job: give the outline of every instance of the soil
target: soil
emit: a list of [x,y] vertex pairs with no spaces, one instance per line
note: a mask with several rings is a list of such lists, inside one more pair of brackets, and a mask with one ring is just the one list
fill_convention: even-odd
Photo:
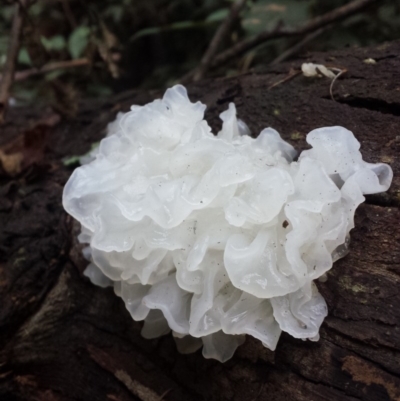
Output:
[[[201,351],[191,355],[179,355],[170,334],[154,341],[140,337],[141,324],[132,320],[123,303],[111,290],[94,286],[81,274],[86,266],[76,242],[77,226],[62,208],[61,201],[63,186],[76,165],[64,165],[66,158],[83,154],[104,136],[105,128],[119,110],[127,110],[131,104],[143,104],[159,96],[158,92],[129,92],[105,99],[81,101],[78,114],[73,120],[64,120],[55,111],[39,108],[11,108],[7,122],[0,130],[0,392],[0,400],[87,401],[227,400],[236,401],[311,401],[400,400],[400,63],[400,40],[372,48],[346,49],[338,52],[311,54],[295,60],[233,78],[206,80],[188,87],[192,100],[200,99],[209,106],[206,117],[216,130],[221,125],[217,117],[231,101],[236,103],[239,115],[255,134],[270,125],[299,150],[306,148],[305,135],[312,129],[323,126],[342,125],[353,131],[360,144],[365,161],[390,163],[396,177],[388,193],[368,197],[356,212],[356,228],[352,231],[350,253],[334,265],[326,282],[316,283],[328,304],[329,314],[321,328],[320,342],[304,342],[283,334],[276,351],[272,353],[256,340],[249,337],[226,364],[202,358]],[[329,78],[308,78],[296,73],[305,60],[347,70],[335,83],[331,99]]]

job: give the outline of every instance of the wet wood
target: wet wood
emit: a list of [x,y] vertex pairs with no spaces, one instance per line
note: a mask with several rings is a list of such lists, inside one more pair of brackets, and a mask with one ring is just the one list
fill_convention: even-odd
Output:
[[[400,41],[370,49],[349,49],[334,53],[312,55],[235,78],[199,82],[188,89],[192,98],[208,103],[207,117],[215,129],[219,127],[218,115],[232,101],[237,104],[239,116],[248,123],[254,135],[267,126],[274,127],[299,150],[306,147],[305,136],[312,128],[330,125],[342,125],[353,131],[361,143],[363,156],[367,161],[390,163],[396,176],[388,194],[370,196],[357,211],[349,255],[335,264],[326,282],[318,285],[329,306],[329,315],[321,329],[321,339],[318,343],[304,342],[283,334],[275,353],[266,349],[257,341],[250,338],[238,350],[233,359],[224,364],[204,359],[200,352],[187,356],[178,354],[171,336],[149,341],[140,337],[140,323],[133,322],[121,301],[110,290],[94,287],[82,274],[85,265],[76,243],[76,226],[62,209],[61,198],[63,186],[74,168],[62,165],[63,158],[84,153],[104,135],[104,128],[119,110],[126,110],[131,103],[144,104],[160,93],[130,92],[110,99],[82,102],[76,120],[60,122],[39,109],[10,109],[6,125],[2,128],[0,148],[9,155],[19,153],[32,156],[12,177],[3,168],[0,172],[0,400],[156,401],[229,400],[286,401],[290,400],[365,401],[400,400],[400,58]],[[305,60],[348,70],[334,85],[334,102],[329,95],[330,80],[326,78],[305,78],[300,74],[289,80],[284,79]],[[27,153],[6,145],[23,135],[26,140],[34,131],[46,145]]]

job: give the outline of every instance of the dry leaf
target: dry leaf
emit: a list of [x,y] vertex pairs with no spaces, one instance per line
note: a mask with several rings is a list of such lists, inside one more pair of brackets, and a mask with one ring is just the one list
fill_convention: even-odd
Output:
[[60,120],[60,116],[57,114],[52,114],[49,116],[36,122],[32,128],[27,130],[12,141],[4,145],[0,149],[0,164],[5,175],[13,177],[23,172],[33,165],[43,163],[44,151],[48,135],[50,128],[57,124]]
[[18,175],[21,171],[21,167],[23,158],[23,154],[21,152],[15,153],[9,155],[5,154],[1,149],[0,152],[0,162],[3,168],[7,175],[12,176]]
[[119,53],[114,52],[118,48],[119,44],[117,37],[110,31],[102,20],[100,25],[102,38],[97,44],[99,53],[102,58],[105,62],[110,73],[113,78],[119,78],[120,74],[119,68],[116,62],[119,58]]

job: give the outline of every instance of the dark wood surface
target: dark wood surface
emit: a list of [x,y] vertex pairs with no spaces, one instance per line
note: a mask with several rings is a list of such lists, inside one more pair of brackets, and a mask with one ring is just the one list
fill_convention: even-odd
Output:
[[[0,400],[155,401],[159,400],[310,401],[400,400],[400,47],[400,41],[370,49],[350,49],[328,54],[317,54],[239,77],[222,80],[206,80],[188,88],[192,100],[200,99],[209,106],[206,117],[216,130],[219,126],[218,115],[232,100],[238,107],[238,113],[256,135],[263,127],[272,126],[299,150],[306,148],[305,135],[313,128],[331,125],[342,125],[353,131],[361,143],[364,159],[371,162],[384,162],[392,165],[395,175],[391,189],[387,194],[370,196],[357,211],[349,255],[335,264],[326,282],[317,284],[328,304],[329,314],[321,328],[321,339],[318,343],[304,342],[283,334],[275,352],[268,351],[256,340],[248,338],[231,360],[224,364],[203,358],[200,352],[187,356],[178,354],[170,335],[156,340],[143,340],[140,335],[140,323],[132,321],[121,300],[111,290],[94,287],[82,274],[85,265],[76,242],[77,226],[63,210],[61,203],[62,188],[74,168],[62,165],[63,157],[84,153],[104,135],[104,127],[119,110],[126,110],[131,103],[144,104],[160,93],[131,92],[110,99],[81,102],[78,116],[70,121],[61,120],[52,111],[39,109],[10,109],[7,123],[0,131],[0,157],[12,165],[1,169],[0,184]],[[335,102],[329,96],[329,79],[297,77],[286,81],[291,68],[298,68],[307,60],[348,70],[334,86]],[[21,162],[16,166],[4,156],[19,154]],[[375,65],[364,62],[368,58],[375,59]]]

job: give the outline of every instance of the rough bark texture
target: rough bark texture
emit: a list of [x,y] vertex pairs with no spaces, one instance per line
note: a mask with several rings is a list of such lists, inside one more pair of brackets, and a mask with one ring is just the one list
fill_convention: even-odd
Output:
[[[63,186],[72,170],[61,163],[64,156],[82,154],[104,135],[104,128],[118,110],[126,110],[131,103],[144,104],[159,93],[128,93],[109,100],[100,100],[81,103],[78,117],[72,121],[59,121],[46,111],[11,109],[8,124],[2,129],[0,143],[3,166],[0,179],[0,400],[94,400],[129,401],[266,400],[271,401],[400,400],[400,59],[400,41],[370,49],[351,49],[329,54],[313,54],[308,57],[235,78],[201,82],[188,88],[192,99],[200,99],[208,105],[207,117],[215,128],[219,126],[218,115],[232,100],[237,104],[239,116],[248,123],[253,133],[271,125],[299,149],[306,148],[305,135],[313,128],[330,125],[342,125],[353,131],[362,144],[362,152],[366,161],[390,163],[396,176],[388,194],[370,196],[356,213],[356,227],[352,232],[351,253],[335,264],[325,283],[317,283],[328,304],[329,314],[321,329],[321,339],[318,343],[304,342],[283,334],[275,352],[268,351],[257,341],[250,338],[238,350],[233,359],[224,364],[204,359],[200,352],[187,356],[178,354],[171,336],[149,341],[140,337],[141,324],[132,321],[122,302],[111,290],[94,287],[82,274],[85,264],[76,243],[76,226],[63,210],[61,200]],[[291,67],[298,68],[307,60],[347,69],[347,73],[335,83],[335,102],[330,98],[328,78],[306,78],[300,75],[267,89],[288,76]],[[17,167],[11,157],[19,154]],[[369,58],[375,59],[375,65],[363,61]]]

